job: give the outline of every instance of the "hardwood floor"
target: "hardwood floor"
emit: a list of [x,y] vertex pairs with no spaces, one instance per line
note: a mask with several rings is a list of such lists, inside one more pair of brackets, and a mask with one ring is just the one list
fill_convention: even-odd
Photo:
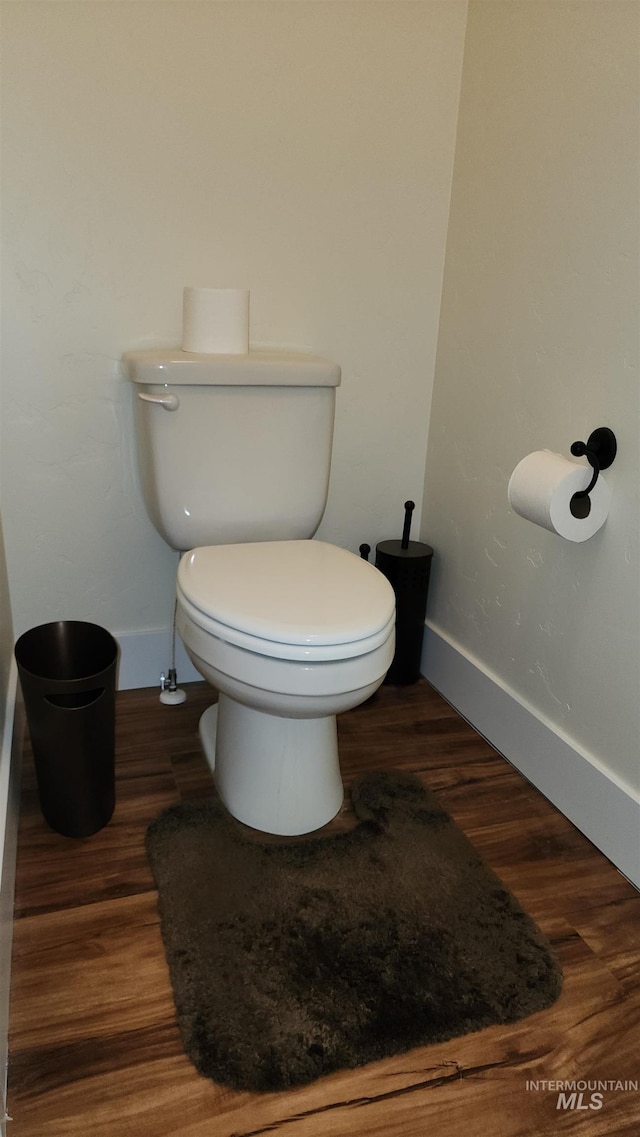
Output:
[[[168,804],[213,792],[197,737],[198,716],[213,697],[205,683],[190,686],[188,702],[178,707],[162,707],[155,690],[119,693],[117,704],[117,807],[110,825],[88,840],[72,840],[49,831],[40,814],[28,743],[26,748],[18,864],[11,1014],[9,1105],[11,1137],[259,1137],[428,1137],[530,1137],[549,1135],[636,1137],[640,1130],[640,894],[575,828],[423,682],[408,688],[383,687],[374,699],[339,720],[344,783],[364,770],[392,766],[417,772],[552,941],[565,972],[564,990],[555,1006],[518,1024],[490,1029],[327,1078],[289,1093],[260,1095],[230,1091],[200,1077],[182,1052],[158,927],[154,890],[144,851],[145,826]],[[558,1100],[558,1090],[542,1083],[578,1081],[638,1082],[639,1090],[605,1089],[599,1104],[588,1087],[581,1098]],[[347,807],[331,827],[351,824]]]

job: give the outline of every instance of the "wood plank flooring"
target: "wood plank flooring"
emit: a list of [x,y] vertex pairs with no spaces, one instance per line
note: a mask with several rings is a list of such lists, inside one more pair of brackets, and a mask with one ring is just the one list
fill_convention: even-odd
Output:
[[[67,839],[49,831],[40,814],[28,743],[26,749],[19,848],[11,1012],[9,1087],[10,1137],[250,1137],[267,1134],[283,1137],[519,1137],[636,1137],[640,1131],[640,1091],[606,1090],[596,1110],[588,1089],[571,1107],[558,1109],[558,1091],[539,1088],[544,1081],[640,1081],[640,894],[575,828],[423,682],[407,688],[383,687],[374,699],[339,720],[344,783],[368,769],[395,767],[414,771],[431,787],[483,856],[550,937],[564,969],[565,989],[555,1006],[518,1024],[490,1029],[327,1078],[289,1093],[260,1095],[230,1091],[200,1077],[183,1053],[175,1022],[171,992],[158,927],[154,890],[143,847],[145,827],[168,803],[211,795],[211,780],[199,747],[196,722],[213,695],[205,683],[190,686],[188,702],[178,707],[162,707],[156,690],[119,693],[117,701],[117,807],[110,825],[88,840]],[[329,828],[353,824],[348,806]]]

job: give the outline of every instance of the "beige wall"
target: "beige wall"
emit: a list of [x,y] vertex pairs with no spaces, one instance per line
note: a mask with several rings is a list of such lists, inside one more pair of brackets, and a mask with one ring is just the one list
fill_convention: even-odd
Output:
[[243,286],[251,288],[253,341],[310,348],[342,364],[330,499],[319,536],[354,549],[398,532],[405,497],[421,500],[467,3],[456,0],[413,2],[128,2],[4,3],[3,114],[4,203],[3,374],[4,430],[2,444],[5,533],[16,630],[50,619],[91,619],[117,632],[164,627],[171,616],[175,559],[146,519],[135,466],[130,391],[119,375],[118,360],[125,349],[180,342],[183,285]]
[[[431,623],[562,736],[627,786],[640,789],[640,582],[638,540],[640,474],[638,462],[640,412],[637,350],[639,341],[638,226],[639,4],[615,2],[494,2],[470,3],[438,352],[425,485],[423,535],[437,550],[428,614]],[[570,444],[603,424],[615,429],[620,454],[607,476],[614,498],[606,527],[586,544],[572,544],[515,516],[506,503],[507,480],[518,461],[530,451],[546,448],[568,455]]]

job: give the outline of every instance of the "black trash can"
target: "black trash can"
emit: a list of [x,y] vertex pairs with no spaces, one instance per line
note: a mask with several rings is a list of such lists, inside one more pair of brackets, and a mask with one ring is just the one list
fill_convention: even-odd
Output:
[[66,836],[80,838],[90,836],[105,826],[111,818],[115,804],[115,694],[118,645],[109,632],[95,624],[79,621],[59,621],[32,628],[17,640],[15,651],[32,745],[41,807],[46,821],[56,831]]

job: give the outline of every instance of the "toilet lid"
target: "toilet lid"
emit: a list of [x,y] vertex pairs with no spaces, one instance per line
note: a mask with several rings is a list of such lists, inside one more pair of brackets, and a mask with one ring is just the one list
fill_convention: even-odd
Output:
[[394,615],[395,599],[390,583],[374,566],[344,549],[314,539],[201,547],[184,554],[179,566],[178,583],[183,594],[198,611],[227,626],[260,638],[284,644],[316,646],[349,643],[374,635],[386,626]]

